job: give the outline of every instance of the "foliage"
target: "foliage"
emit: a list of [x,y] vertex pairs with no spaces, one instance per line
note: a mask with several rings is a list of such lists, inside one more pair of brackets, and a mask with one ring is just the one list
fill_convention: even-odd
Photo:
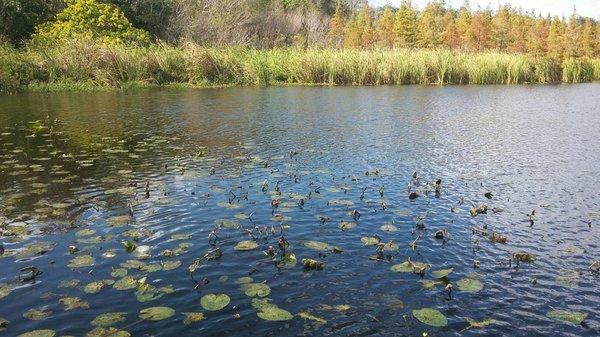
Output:
[[150,41],[150,37],[148,33],[140,29],[134,28],[122,11],[114,5],[99,3],[94,0],[66,0],[67,7],[57,15],[56,21],[42,24],[38,26],[32,40],[37,43],[43,43],[61,41],[73,39],[82,40],[91,40],[110,45],[119,44],[130,44],[147,45]]
[[0,5],[0,43],[3,39],[14,44],[20,44],[30,36],[35,30],[35,26],[46,21],[51,20],[58,11],[61,5],[62,1],[58,0],[1,0]]

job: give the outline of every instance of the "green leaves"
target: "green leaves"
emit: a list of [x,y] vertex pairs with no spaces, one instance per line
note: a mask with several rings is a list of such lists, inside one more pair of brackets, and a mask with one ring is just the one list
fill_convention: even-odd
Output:
[[238,243],[237,244],[234,248],[236,250],[241,251],[245,251],[252,250],[258,248],[258,244],[254,241],[250,240],[246,240]]
[[247,296],[252,297],[258,296],[259,297],[264,297],[268,296],[271,292],[270,288],[267,284],[263,283],[250,283],[248,284],[244,284],[243,283],[242,288]]
[[261,309],[257,314],[258,317],[264,320],[271,321],[285,321],[293,319],[293,315],[289,312],[285,310],[273,305],[274,306],[266,306]]
[[141,319],[153,321],[158,321],[166,319],[171,317],[175,314],[175,310],[168,307],[152,307],[141,310],[139,316]]
[[588,314],[584,312],[571,311],[561,310],[551,310],[545,315],[548,317],[559,321],[571,323],[577,325],[579,325],[587,318]]
[[202,297],[200,303],[202,307],[206,310],[211,311],[217,311],[222,309],[226,307],[230,302],[230,297],[225,294],[207,294]]
[[427,308],[422,308],[424,309],[413,310],[412,313],[415,318],[421,322],[425,324],[437,327],[441,327],[446,326],[448,322],[445,316],[439,311],[435,309]]
[[110,327],[120,323],[124,322],[126,318],[125,319],[126,313],[124,312],[114,312],[108,313],[101,314],[95,317],[91,322],[92,325],[96,327]]
[[463,278],[457,282],[458,289],[461,291],[470,293],[474,293],[478,292],[483,289],[483,283],[480,281],[476,279],[472,278]]
[[18,335],[17,337],[54,337],[56,333],[55,332],[54,330],[48,329],[42,329],[40,330],[35,330]]
[[71,268],[80,268],[87,267],[91,266],[95,264],[95,261],[93,257],[89,255],[81,255],[72,259],[67,265]]
[[305,247],[315,250],[323,251],[327,251],[328,250],[330,246],[326,243],[318,241],[308,240],[310,241],[306,241],[303,243]]
[[436,278],[442,278],[447,276],[451,273],[453,272],[453,268],[449,268],[447,269],[443,269],[434,271],[430,274]]

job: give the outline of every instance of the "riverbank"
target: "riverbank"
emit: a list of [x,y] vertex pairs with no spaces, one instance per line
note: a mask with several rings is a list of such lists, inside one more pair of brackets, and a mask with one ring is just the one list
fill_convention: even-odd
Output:
[[8,46],[0,46],[0,92],[13,92],[25,90],[91,90],[145,86],[180,86],[203,87],[251,85],[255,86],[278,85],[330,85],[483,84],[564,83],[579,83],[600,80],[600,59],[579,58],[561,60],[520,55],[490,52],[478,53],[466,53],[444,50],[308,50],[286,49],[259,50],[244,48],[210,48],[189,44],[178,47],[163,45],[155,45],[148,48],[132,48],[72,42],[49,48],[16,49]]

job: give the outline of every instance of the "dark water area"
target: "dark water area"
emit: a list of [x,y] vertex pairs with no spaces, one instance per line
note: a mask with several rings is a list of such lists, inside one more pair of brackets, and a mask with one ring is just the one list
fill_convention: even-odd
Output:
[[[8,322],[0,335],[16,336],[29,331],[50,329],[60,336],[126,336],[97,328],[111,326],[137,336],[421,336],[425,331],[430,336],[598,336],[600,332],[600,278],[591,263],[600,260],[600,83],[558,86],[360,87],[314,88],[151,89],[120,92],[68,93],[30,93],[0,97],[0,238],[5,251],[0,257],[0,317]],[[423,308],[437,309],[448,321],[440,327],[423,324],[412,312]],[[221,310],[209,311],[200,304],[206,294],[226,294],[231,301]],[[139,319],[140,311],[152,307],[171,307],[162,320]],[[323,270],[305,270],[301,261],[305,257],[326,263]],[[19,270],[32,265],[42,272],[33,280],[18,280],[30,274]],[[285,260],[277,246],[281,230],[289,244]],[[556,318],[556,314],[583,313],[573,324]],[[515,253],[533,254],[535,261],[517,263]],[[275,308],[286,321],[263,320]],[[195,322],[185,321],[187,313],[202,313],[204,319]],[[236,250],[236,244],[249,239],[254,250]],[[111,322],[98,322],[97,315],[116,312]],[[488,322],[485,327],[469,327],[469,320]],[[487,205],[487,214],[469,214],[482,205]],[[279,252],[273,259],[265,253],[271,245]],[[435,194],[435,181],[441,178],[441,193]],[[125,244],[139,246],[135,252],[127,252]],[[379,240],[384,253],[376,255]],[[453,284],[451,299],[445,288]],[[197,260],[194,273],[187,270]],[[253,295],[249,288],[264,290]],[[435,236],[442,229],[444,240]]]

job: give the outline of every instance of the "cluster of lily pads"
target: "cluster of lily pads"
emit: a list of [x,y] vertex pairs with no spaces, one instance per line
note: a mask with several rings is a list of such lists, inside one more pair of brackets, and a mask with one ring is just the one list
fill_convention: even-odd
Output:
[[[39,199],[49,210],[27,219],[1,219],[1,235],[9,240],[0,257],[35,264],[35,259],[55,249],[56,243],[45,240],[43,234],[71,231],[75,238],[66,253],[72,255],[64,265],[77,272],[88,271],[117,257],[127,256],[123,262],[112,267],[110,274],[83,285],[79,279],[64,279],[56,289],[78,289],[87,294],[96,294],[111,288],[115,291],[131,292],[140,303],[154,302],[175,292],[173,285],[153,283],[153,273],[168,271],[182,278],[190,278],[190,291],[198,291],[199,305],[204,311],[180,312],[182,324],[187,326],[203,321],[212,313],[233,309],[232,319],[240,318],[229,294],[204,290],[210,280],[201,277],[201,267],[221,259],[224,254],[242,254],[262,250],[261,259],[279,269],[301,268],[308,273],[327,272],[327,259],[332,260],[348,248],[308,238],[294,242],[290,239],[292,218],[286,214],[296,209],[308,209],[318,203],[326,209],[340,209],[348,216],[334,220],[327,214],[316,214],[314,226],[331,226],[344,233],[363,228],[374,233],[361,236],[356,245],[371,252],[369,259],[389,266],[389,273],[414,274],[425,290],[445,292],[452,301],[452,291],[474,294],[481,292],[485,286],[478,261],[473,261],[473,272],[461,278],[453,279],[454,267],[440,268],[424,261],[412,261],[403,250],[418,251],[419,242],[426,234],[444,242],[453,239],[446,229],[436,229],[434,235],[426,231],[427,211],[415,218],[414,237],[407,243],[393,236],[399,226],[393,221],[371,229],[367,213],[362,215],[357,204],[373,212],[391,211],[397,216],[407,216],[410,211],[395,208],[385,198],[385,186],[373,187],[372,182],[387,174],[380,168],[363,173],[370,180],[367,187],[360,186],[362,177],[351,177],[347,183],[324,186],[314,184],[303,193],[282,191],[279,181],[288,178],[291,186],[299,180],[300,174],[290,173],[287,177],[272,167],[287,161],[294,162],[300,153],[292,150],[287,156],[267,158],[244,155],[233,158],[248,169],[262,168],[272,177],[239,190],[213,186],[201,197],[228,212],[238,212],[231,218],[220,218],[215,221],[206,242],[194,233],[181,233],[170,235],[173,245],[159,252],[145,242],[156,234],[151,227],[143,224],[145,204],[170,203],[168,197],[160,193],[168,188],[161,180],[141,182],[130,169],[122,171],[119,178],[109,179],[112,184],[124,180],[124,186],[104,190],[105,195],[121,197],[119,207],[123,214],[104,216],[112,211],[107,203],[84,201],[74,216],[69,210],[76,201],[67,199],[54,203]],[[292,312],[269,299],[272,290],[268,283],[248,275],[235,279],[239,290],[246,295],[258,318],[267,321],[307,320],[319,325],[327,324],[327,320],[308,310]],[[97,315],[90,323],[92,327],[87,336],[131,336],[127,330],[138,324],[169,319],[178,313],[173,307],[149,305],[138,312],[136,323],[123,326],[131,314],[126,312],[107,312]],[[165,144],[169,139],[156,137],[130,151],[114,139],[103,140],[114,145],[101,151],[102,155],[77,155],[48,151],[48,162],[62,157],[79,168],[92,168],[106,156],[114,155],[131,157]],[[221,179],[236,178],[230,171],[221,175],[214,167],[223,159],[211,156],[208,148],[202,147],[192,157],[203,170],[177,166],[171,173],[194,179],[217,177]],[[443,195],[441,181],[423,182],[415,172],[406,190],[405,203]],[[412,318],[426,325],[439,328],[448,325],[448,320],[438,307],[419,307],[411,310]],[[240,212],[251,206],[247,192],[251,189],[268,201],[261,204],[272,214],[268,224],[258,224],[253,220],[254,212]],[[0,301],[10,296],[20,283],[33,282],[42,277],[37,268],[24,270],[18,279],[0,282]],[[480,238],[487,238],[491,244],[511,244],[507,236],[484,227],[472,226],[473,250],[481,245]],[[47,293],[47,299],[55,299],[63,311],[89,310],[91,303],[79,297]],[[578,325],[586,319],[588,313],[560,309],[547,311],[547,318]],[[68,182],[78,178],[57,165],[52,172],[58,177],[45,184],[32,179],[40,195],[56,184]],[[34,122],[24,129],[31,139],[53,139],[62,135],[43,123]],[[38,164],[21,167],[16,158],[21,151],[3,155],[3,167],[11,166],[21,170],[15,177],[25,177],[38,169]],[[576,287],[579,271],[563,269],[556,278],[557,284],[570,288]],[[518,250],[505,257],[508,264],[531,263],[538,258],[530,252]],[[473,219],[504,211],[499,207],[489,207],[484,203],[470,207],[469,213]],[[21,315],[27,320],[42,321],[54,313],[46,307],[30,309]],[[347,194],[353,187],[363,191],[355,200],[347,196],[323,202],[318,196],[323,192]],[[494,319],[475,320],[467,317],[465,329],[481,329],[499,322]],[[47,328],[24,333],[19,337],[52,337],[56,332]],[[25,195],[4,200],[8,215]],[[324,310],[351,311],[350,305],[341,304],[334,306],[324,306]],[[187,269],[182,268],[184,255],[197,255]],[[573,246],[566,249],[569,253],[580,256],[583,248]],[[381,199],[365,199],[365,193],[377,191]],[[449,211],[457,214],[465,201],[461,199]],[[10,328],[11,323],[0,317],[0,330]],[[534,211],[526,216],[531,224],[538,220]],[[97,254],[99,245],[111,247]],[[46,225],[57,217],[59,225]],[[494,200],[494,194],[486,193],[485,199]],[[101,233],[99,223],[109,229]],[[77,221],[64,221],[73,215]],[[88,218],[81,222],[82,213]]]

